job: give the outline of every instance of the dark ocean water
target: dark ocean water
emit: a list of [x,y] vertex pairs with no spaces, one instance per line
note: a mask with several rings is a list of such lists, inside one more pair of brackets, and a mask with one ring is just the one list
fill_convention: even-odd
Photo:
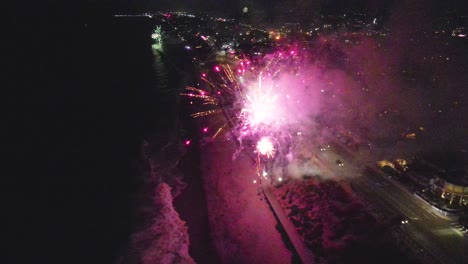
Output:
[[[113,263],[129,246],[129,238],[138,227],[138,195],[144,187],[138,175],[143,138],[159,142],[174,141],[195,135],[194,126],[179,98],[180,89],[193,81],[193,69],[188,59],[176,45],[165,47],[164,54],[154,54],[150,37],[154,22],[145,18],[120,19],[95,17],[91,20],[53,20],[25,22],[14,35],[6,62],[9,67],[7,71],[5,132],[2,147],[8,158],[2,174],[2,193],[5,197],[4,213],[7,221],[1,236],[8,245],[7,254],[0,257],[0,263]],[[190,250],[196,261],[203,263],[214,259],[209,237],[203,193],[197,162],[199,156],[195,145],[181,162],[181,172],[187,176],[190,191],[178,198],[176,206],[195,238]],[[192,200],[194,204],[187,206],[186,200]]]
[[45,21],[31,21],[16,32],[7,60],[9,65],[5,99],[6,113],[2,148],[8,156],[7,165],[3,166],[2,193],[5,197],[4,215],[8,221],[2,233],[3,240],[8,244],[7,255],[2,257],[1,263],[112,263],[127,243],[134,226],[135,197],[140,187],[135,175],[143,138],[165,128],[167,121],[163,114],[169,102],[161,99],[155,90],[158,80],[154,72],[150,38],[151,22],[142,19],[117,20],[110,17],[84,22],[69,20]]
[[[168,87],[171,92],[176,86],[178,94],[175,96],[174,105],[178,105],[179,115],[176,119],[178,121],[174,124],[178,131],[179,140],[184,140],[189,139],[192,143],[187,147],[185,152],[179,162],[178,168],[183,176],[183,181],[188,185],[174,200],[174,206],[182,220],[186,222],[190,239],[189,252],[190,256],[198,263],[220,263],[210,236],[210,231],[206,201],[201,172],[200,147],[198,143],[199,135],[199,127],[196,120],[190,117],[194,110],[185,98],[179,96],[179,93],[187,86],[195,86],[199,76],[194,68],[189,55],[183,47],[178,45],[165,45],[163,49],[163,53],[155,58],[155,69],[161,68],[161,70],[157,70],[157,74],[162,77],[168,77]],[[165,67],[158,67],[160,62],[164,63]],[[159,87],[164,87],[164,81]],[[168,69],[167,73],[163,69]]]

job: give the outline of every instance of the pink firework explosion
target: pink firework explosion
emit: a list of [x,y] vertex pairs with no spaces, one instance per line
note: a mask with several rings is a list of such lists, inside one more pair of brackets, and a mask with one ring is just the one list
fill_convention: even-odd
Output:
[[[181,94],[193,100],[197,99],[201,101],[201,107],[198,108],[199,112],[192,114],[193,117],[205,117],[217,114],[222,114],[226,122],[220,125],[218,129],[213,129],[213,139],[225,128],[231,129],[239,138],[241,142],[243,138],[258,138],[264,136],[271,138],[297,130],[297,126],[308,123],[311,115],[318,108],[316,83],[310,70],[300,55],[293,51],[288,56],[284,56],[280,53],[273,53],[254,63],[248,60],[239,60],[236,64],[214,65],[208,73],[202,73],[203,84],[196,87],[186,87],[186,93]],[[276,139],[277,144],[281,145],[280,139]]]
[[293,60],[275,57],[270,59],[264,68],[256,75],[245,75],[245,80],[242,86],[242,91],[237,97],[241,110],[239,117],[242,130],[252,134],[261,133],[275,133],[307,121],[312,113],[317,109],[317,94],[313,80],[309,71],[300,63]]
[[[245,116],[245,124],[253,128],[257,128],[261,125],[270,125],[276,123],[278,116],[274,114],[279,108],[279,103],[278,96],[271,87],[266,87],[266,88],[262,86],[262,76],[259,77],[258,85],[255,85],[248,88],[245,95],[244,106],[242,109],[241,115]],[[269,86],[274,84],[268,84]]]
[[271,140],[267,137],[262,137],[258,142],[256,147],[259,154],[264,155],[265,155],[268,157],[273,157],[275,153],[275,149]]

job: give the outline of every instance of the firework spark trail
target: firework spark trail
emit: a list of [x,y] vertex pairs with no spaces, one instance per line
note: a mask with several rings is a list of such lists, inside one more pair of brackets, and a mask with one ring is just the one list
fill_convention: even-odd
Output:
[[227,125],[227,123],[225,123],[225,124],[218,128],[218,129],[215,134],[210,138],[213,140],[217,137],[217,136]]
[[209,106],[213,108],[191,114],[192,117],[196,118],[219,114],[224,114],[227,120],[227,121],[218,128],[212,137],[213,141],[220,132],[228,126],[231,127],[235,127],[232,121],[236,119],[236,111],[233,110],[232,101],[242,92],[241,87],[237,80],[237,78],[229,65],[221,65],[213,67],[215,74],[213,75],[202,74],[201,79],[208,85],[208,89],[204,89],[188,86],[185,93],[181,93],[180,95],[190,98],[194,98],[201,101],[201,105]]
[[221,110],[223,109],[212,109],[214,110],[201,111],[190,115],[195,118],[206,116],[207,116],[220,113],[224,112]]

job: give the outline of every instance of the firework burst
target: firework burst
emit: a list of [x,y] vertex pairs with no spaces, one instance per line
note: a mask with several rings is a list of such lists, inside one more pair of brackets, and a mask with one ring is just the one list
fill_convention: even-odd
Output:
[[265,89],[262,85],[262,78],[261,75],[258,79],[258,84],[250,89],[247,89],[245,96],[245,102],[244,106],[241,111],[241,117],[245,117],[245,127],[252,128],[250,129],[258,130],[260,126],[268,126],[275,122],[276,118],[274,114],[277,109],[278,95],[272,92],[272,89]]
[[[238,61],[238,65],[233,66],[227,65],[215,65],[209,73],[203,73],[201,78],[204,82],[203,89],[188,86],[183,96],[199,100],[202,107],[207,109],[191,115],[196,118],[218,115],[222,115],[223,123],[217,129],[213,129],[213,139],[227,128],[242,146],[243,139],[249,139],[245,142],[257,142],[254,150],[258,155],[257,161],[258,165],[268,159],[273,160],[274,156],[285,154],[290,145],[291,133],[296,130],[295,126],[303,120],[305,110],[309,106],[302,103],[310,104],[310,98],[304,98],[303,94],[307,94],[308,74],[303,74],[301,62],[297,60],[297,53],[292,51],[287,53],[279,52],[266,57],[256,63],[246,60]],[[202,131],[206,134],[207,130]]]
[[264,155],[267,157],[273,157],[275,153],[275,149],[273,143],[270,138],[266,137],[262,137],[257,143],[257,144],[256,148],[259,154]]

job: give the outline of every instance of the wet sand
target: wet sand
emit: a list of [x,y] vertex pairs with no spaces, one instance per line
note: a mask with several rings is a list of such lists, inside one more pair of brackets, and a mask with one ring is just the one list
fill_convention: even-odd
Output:
[[191,146],[185,156],[180,162],[179,167],[184,176],[184,180],[187,186],[174,200],[174,206],[178,212],[181,219],[185,221],[187,226],[190,240],[189,251],[190,256],[198,263],[220,263],[220,261],[210,236],[210,229],[207,210],[206,199],[203,187],[202,177],[200,167],[200,159],[198,151],[198,147],[196,144]]

